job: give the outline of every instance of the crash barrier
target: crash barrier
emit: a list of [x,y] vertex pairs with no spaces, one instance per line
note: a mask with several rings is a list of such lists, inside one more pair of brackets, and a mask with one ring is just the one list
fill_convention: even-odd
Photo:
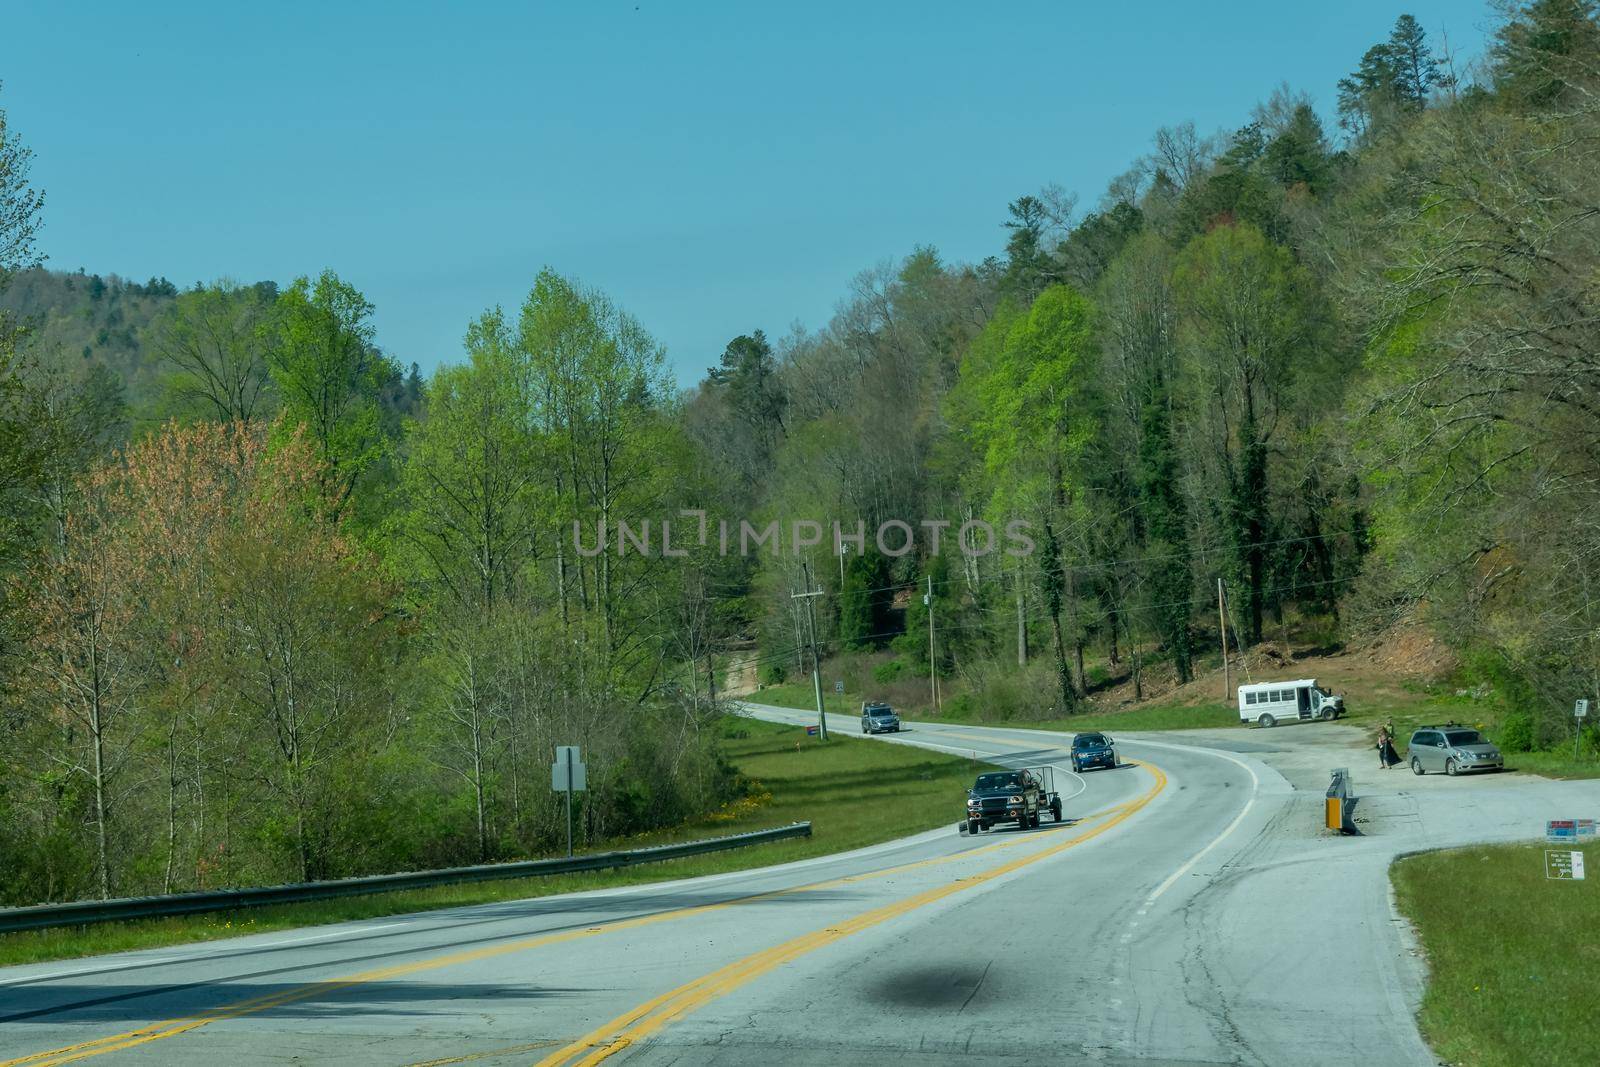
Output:
[[1351,792],[1349,773],[1346,767],[1332,770],[1332,780],[1326,794],[1325,807],[1325,828],[1343,833],[1355,833],[1355,828],[1352,817],[1353,808],[1356,798]]
[[0,909],[0,933],[126,920],[203,913],[274,904],[292,903],[469,882],[510,879],[619,868],[728,850],[784,839],[811,836],[811,822],[800,822],[781,827],[683,843],[564,858],[523,861],[265,887],[193,892],[169,895],[85,901]]

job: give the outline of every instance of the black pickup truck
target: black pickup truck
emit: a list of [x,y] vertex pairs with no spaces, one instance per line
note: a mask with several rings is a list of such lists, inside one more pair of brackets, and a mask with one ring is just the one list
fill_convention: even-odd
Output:
[[979,775],[968,796],[965,820],[960,828],[964,833],[976,834],[997,824],[1008,822],[1016,823],[1019,829],[1038,827],[1044,812],[1049,811],[1056,823],[1062,821],[1062,801],[1054,788],[1051,768],[1044,767],[992,772]]

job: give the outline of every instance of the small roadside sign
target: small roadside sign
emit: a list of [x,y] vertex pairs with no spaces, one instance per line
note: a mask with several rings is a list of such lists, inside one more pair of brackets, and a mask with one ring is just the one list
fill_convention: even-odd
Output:
[[834,684],[834,692],[841,694],[846,690],[842,680],[837,680]]
[[1562,850],[1544,850],[1546,877],[1551,880],[1585,880],[1584,853],[1578,851]]
[[1567,819],[1563,820],[1548,820],[1546,826],[1546,840],[1553,843],[1569,843],[1575,841],[1577,837],[1577,820]]
[[807,725],[805,728],[806,736],[811,737],[818,736],[820,731],[819,725]]
[[552,790],[558,792],[579,792],[586,791],[586,765],[581,762],[578,746],[558,746],[556,750],[556,756],[552,768]]
[[1577,838],[1596,837],[1596,821],[1593,819],[1575,819]]
[[1589,708],[1589,700],[1580,698],[1575,701],[1574,714],[1575,718],[1582,718],[1587,717]]

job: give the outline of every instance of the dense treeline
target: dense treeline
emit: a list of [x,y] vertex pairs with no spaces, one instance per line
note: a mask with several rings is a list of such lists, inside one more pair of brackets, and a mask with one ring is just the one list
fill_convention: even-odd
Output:
[[[981,713],[1075,709],[1098,678],[1131,676],[1137,691],[1190,678],[1200,649],[1217,649],[1217,579],[1228,588],[1231,637],[1248,645],[1288,631],[1340,639],[1400,622],[1430,624],[1514,703],[1527,742],[1570,741],[1569,697],[1600,686],[1597,638],[1595,387],[1595,91],[1600,88],[1600,34],[1588,0],[1541,0],[1503,10],[1489,55],[1464,68],[1436,52],[1416,19],[1403,15],[1338,87],[1338,130],[1330,133],[1308,100],[1282,87],[1232,133],[1205,138],[1189,123],[1166,129],[1087,213],[1054,187],[1011,203],[1003,254],[977,265],[944,264],[930,248],[862,275],[827,329],[770,344],[758,333],[737,339],[688,403],[690,432],[738,475],[730,508],[867,521],[1028,517],[1039,541],[1031,558],[912,555],[848,560],[836,613],[825,620],[844,649],[888,645],[900,655],[876,668],[879,683],[928,670],[924,593],[931,581],[940,622],[939,667],[970,679]],[[787,560],[765,562],[749,606],[764,635],[760,661],[769,678],[801,670],[799,620],[786,594],[804,580]]]
[[[0,117],[0,361],[0,902],[321,877],[533,854],[559,841],[560,813],[544,776],[553,744],[583,744],[592,768],[580,832],[589,840],[666,825],[726,801],[739,786],[709,730],[727,651],[756,642],[766,678],[805,672],[806,612],[790,593],[820,583],[816,622],[826,648],[891,650],[880,679],[928,670],[928,597],[938,616],[937,670],[966,677],[983,712],[1076,710],[1107,671],[1148,692],[1189,678],[1217,639],[1217,581],[1229,590],[1231,639],[1251,645],[1296,627],[1338,637],[1403,621],[1433,626],[1514,699],[1529,744],[1560,736],[1559,702],[1600,682],[1600,650],[1596,310],[1600,32],[1590,0],[1540,0],[1505,12],[1490,54],[1470,70],[1450,65],[1406,15],[1339,86],[1337,133],[1286,87],[1226,136],[1168,127],[1089,212],[1053,187],[1010,203],[997,256],[978,264],[948,264],[930,247],[862,274],[825,329],[771,340],[759,329],[736,337],[699,385],[680,395],[649,332],[604,295],[546,270],[517,310],[490,309],[466,328],[462,356],[425,381],[381,352],[365,295],[330,270],[286,284],[143,285],[43,272],[35,251],[44,195],[28,183],[28,151]],[[1026,521],[1032,552],[961,552],[960,530]],[[19,291],[68,287],[89,314],[18,316]],[[720,551],[719,522],[783,532],[750,554]],[[105,326],[109,347],[66,352],[59,322]],[[914,535],[910,552],[880,551],[872,531],[898,521]],[[860,550],[835,551],[834,524],[867,531]],[[656,549],[625,551],[619,523]]]
[[[441,368],[429,384],[403,374],[376,346],[368,300],[332,271],[284,286],[219,283],[179,293],[155,282],[164,303],[141,329],[142,346],[161,366],[157,389],[131,404],[122,380],[102,360],[61,359],[45,323],[0,312],[0,680],[0,901],[15,902],[318,878],[538,854],[557,845],[566,829],[547,774],[554,745],[581,744],[591,769],[577,833],[586,842],[672,824],[730,800],[738,782],[717,751],[711,703],[667,686],[667,674],[703,654],[708,563],[575,553],[570,527],[674,511],[704,497],[659,346],[627,312],[550,271],[539,275],[518,314],[492,309],[468,327],[463,362]],[[28,153],[14,134],[0,128],[4,276],[38,287],[53,278],[33,266],[43,195],[28,184]],[[150,296],[114,280],[91,300]]]

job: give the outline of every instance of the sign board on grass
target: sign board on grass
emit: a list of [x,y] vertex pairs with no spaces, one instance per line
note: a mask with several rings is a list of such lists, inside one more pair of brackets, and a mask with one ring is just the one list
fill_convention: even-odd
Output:
[[1577,820],[1569,819],[1562,820],[1548,820],[1546,826],[1546,840],[1555,843],[1570,843],[1575,841],[1577,837]]
[[1574,819],[1577,838],[1596,837],[1596,821],[1593,819]]
[[845,690],[843,680],[839,680],[834,683],[834,692],[842,694]]
[[1570,850],[1544,850],[1546,877],[1552,880],[1585,880],[1584,864],[1584,853]]
[[1590,702],[1586,699],[1577,699],[1574,708],[1574,715],[1578,718],[1583,718],[1587,716]]
[[806,736],[819,736],[820,728],[818,725],[809,725],[805,727]]

